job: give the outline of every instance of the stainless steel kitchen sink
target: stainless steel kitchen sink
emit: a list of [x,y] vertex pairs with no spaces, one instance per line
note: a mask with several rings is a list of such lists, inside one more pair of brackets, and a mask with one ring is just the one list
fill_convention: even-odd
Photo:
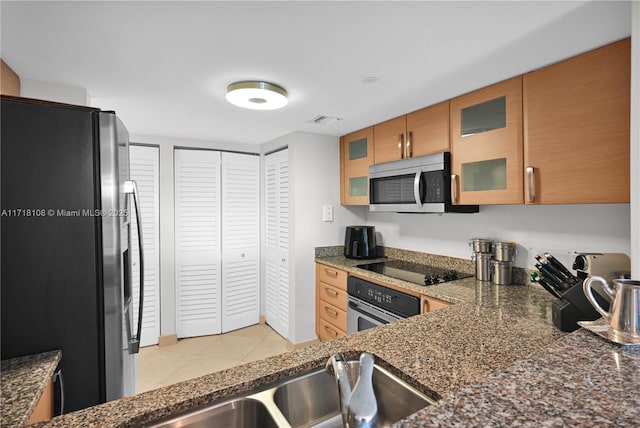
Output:
[[[293,427],[342,427],[342,420],[340,415],[339,398],[335,378],[321,370],[287,382],[276,389],[273,397],[275,404]],[[373,385],[378,406],[378,427],[384,427],[390,425],[434,402],[428,397],[378,365],[374,365],[373,378]],[[353,388],[359,372],[359,361],[348,361],[348,367],[350,382]]]
[[219,404],[205,407],[201,409],[181,415],[172,418],[150,426],[152,427],[175,428],[179,427],[198,428],[214,428],[221,427],[233,428],[254,427],[277,428],[279,427],[264,403],[259,400],[247,397],[233,400]]
[[[338,391],[335,378],[321,369],[283,382],[266,390],[248,394],[244,397],[209,406],[150,425],[154,428],[167,427],[211,428],[244,427],[279,427],[284,428],[297,427],[342,427],[342,420],[340,415]],[[378,427],[386,427],[419,410],[435,402],[434,401],[388,371],[376,364],[373,373],[373,384],[378,406]],[[359,372],[359,361],[348,361],[350,380],[353,386]]]

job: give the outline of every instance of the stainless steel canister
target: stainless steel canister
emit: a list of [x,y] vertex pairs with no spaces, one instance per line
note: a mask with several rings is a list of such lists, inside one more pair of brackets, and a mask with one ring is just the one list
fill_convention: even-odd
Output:
[[489,239],[479,238],[474,238],[470,240],[469,245],[472,249],[474,253],[492,253],[493,247],[493,241]]
[[491,281],[491,269],[492,253],[474,253],[471,259],[475,259],[475,269],[476,279],[482,281]]
[[512,273],[513,261],[505,261],[493,260],[492,264],[493,276],[492,283],[500,285],[510,285],[512,282]]
[[516,256],[516,250],[517,246],[516,243],[510,242],[495,242],[493,246],[494,251],[495,259],[499,261],[514,261]]

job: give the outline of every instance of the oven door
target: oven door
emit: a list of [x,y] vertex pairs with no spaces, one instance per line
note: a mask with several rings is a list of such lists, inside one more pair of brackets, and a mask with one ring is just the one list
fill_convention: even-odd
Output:
[[347,321],[347,333],[351,334],[356,332],[365,330],[402,319],[402,317],[365,302],[352,296],[348,296]]

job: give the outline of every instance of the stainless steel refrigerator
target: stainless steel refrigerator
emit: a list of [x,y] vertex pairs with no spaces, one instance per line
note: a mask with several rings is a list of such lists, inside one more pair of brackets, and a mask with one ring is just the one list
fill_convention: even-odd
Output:
[[[5,359],[58,349],[62,351],[61,370],[65,413],[134,394],[137,381],[137,365],[144,291],[141,229],[136,186],[129,178],[128,132],[114,113],[93,108],[2,96],[0,113],[1,201],[1,357]],[[132,290],[130,247],[136,234],[140,240],[140,290]],[[138,215],[138,230],[131,232],[131,215]],[[139,306],[133,307],[132,293],[139,293]]]

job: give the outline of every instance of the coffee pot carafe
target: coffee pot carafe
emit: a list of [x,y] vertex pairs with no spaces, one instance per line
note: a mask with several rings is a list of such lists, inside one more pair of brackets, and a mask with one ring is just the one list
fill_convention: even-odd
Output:
[[[612,279],[613,286],[609,285],[605,278],[598,276],[591,276],[584,281],[583,286],[584,294],[596,310],[602,315],[608,326],[610,339],[619,343],[636,343],[640,344],[640,281],[629,279]],[[592,283],[600,283],[603,289],[611,298],[610,310],[606,311],[600,306],[594,297]]]

